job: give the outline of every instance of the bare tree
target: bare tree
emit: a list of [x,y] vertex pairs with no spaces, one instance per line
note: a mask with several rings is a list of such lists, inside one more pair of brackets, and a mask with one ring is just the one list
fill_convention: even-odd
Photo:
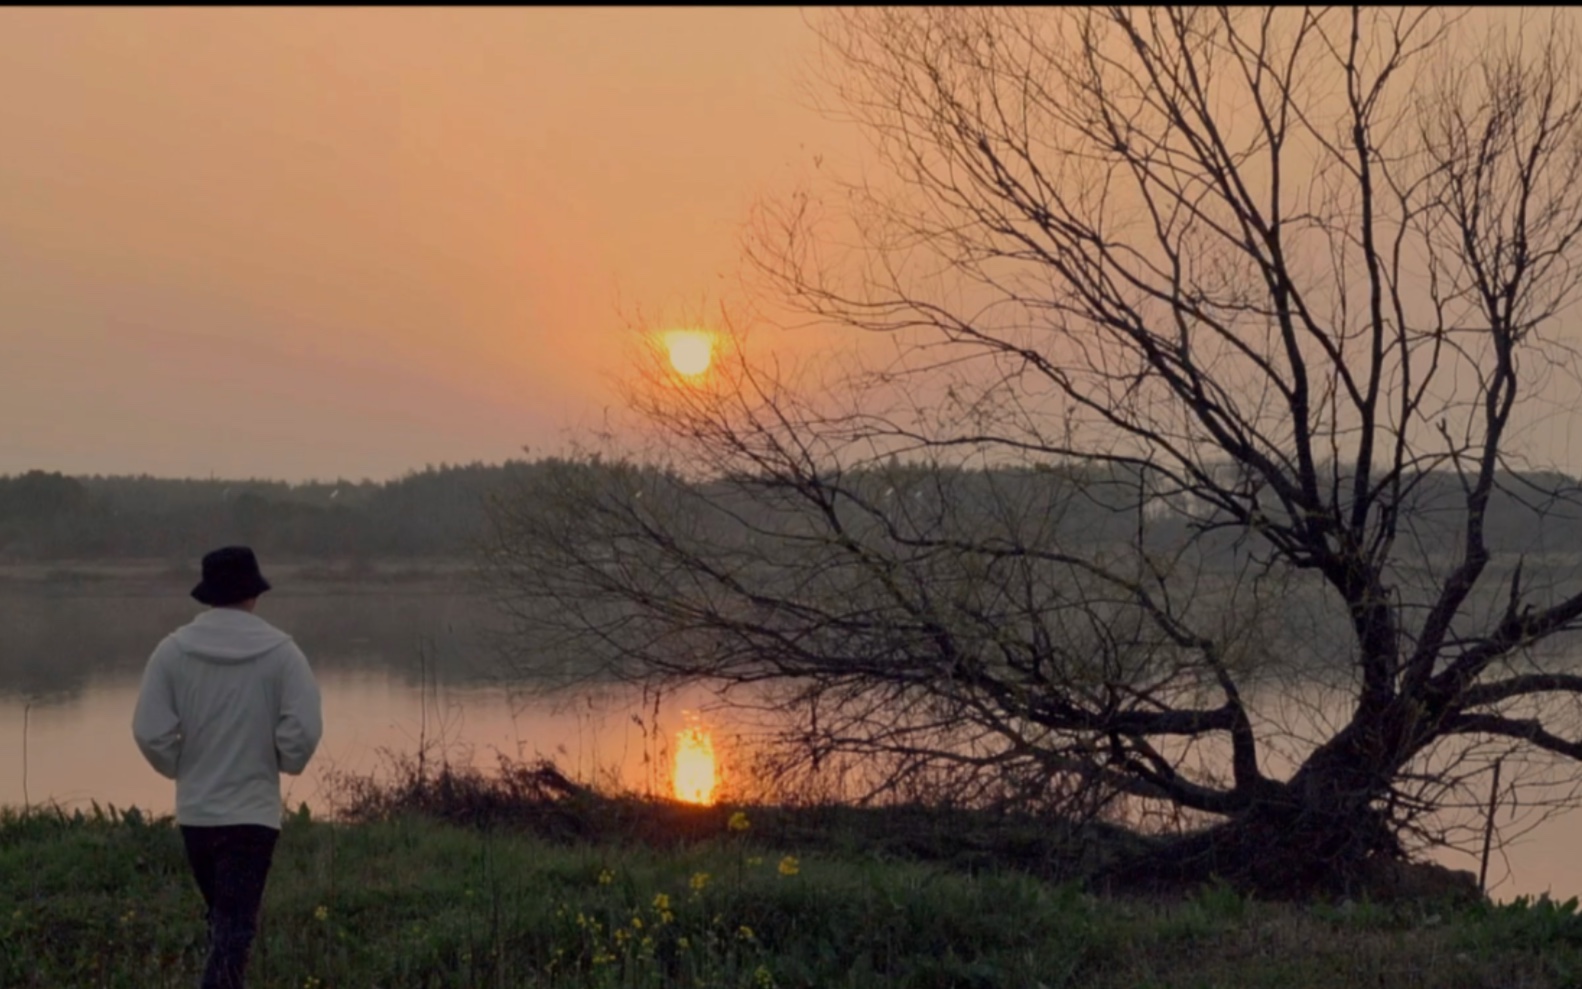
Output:
[[[818,23],[837,106],[868,134],[885,173],[825,201],[805,194],[764,215],[751,259],[786,301],[821,322],[894,337],[897,358],[839,393],[799,387],[748,359],[725,366],[708,387],[651,387],[638,402],[686,453],[670,470],[570,463],[537,490],[496,506],[495,576],[543,656],[562,648],[599,674],[768,686],[804,758],[861,755],[883,791],[925,782],[978,802],[1018,799],[1097,812],[1124,797],[1175,810],[1201,826],[1138,867],[1292,889],[1350,883],[1416,841],[1453,841],[1441,815],[1494,759],[1541,755],[1562,793],[1582,752],[1582,679],[1542,644],[1582,619],[1582,574],[1552,552],[1500,557],[1489,535],[1498,507],[1550,515],[1575,501],[1570,480],[1516,460],[1523,414],[1570,359],[1558,319],[1573,296],[1582,219],[1582,101],[1563,15],[1533,31],[1483,32],[1470,52],[1455,19],[1420,9],[876,9],[831,13]],[[1295,731],[1254,699],[1279,699],[1302,649],[1315,654],[1301,676],[1329,687]]]

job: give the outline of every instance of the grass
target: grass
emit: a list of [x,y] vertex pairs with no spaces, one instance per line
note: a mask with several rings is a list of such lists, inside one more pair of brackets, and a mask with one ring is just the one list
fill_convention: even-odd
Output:
[[[399,813],[356,823],[290,818],[279,843],[250,974],[254,987],[822,987],[1153,987],[1562,987],[1582,982],[1582,920],[1575,901],[1446,907],[1361,903],[1303,906],[1263,904],[1214,886],[1177,901],[1107,899],[1019,870],[974,868],[866,854],[850,842],[829,853],[773,848],[757,824],[665,848],[615,838],[551,838],[516,828],[467,826]],[[169,820],[95,807],[90,813],[0,811],[0,986],[185,987],[193,984],[203,956],[201,902],[186,869],[178,832]]]

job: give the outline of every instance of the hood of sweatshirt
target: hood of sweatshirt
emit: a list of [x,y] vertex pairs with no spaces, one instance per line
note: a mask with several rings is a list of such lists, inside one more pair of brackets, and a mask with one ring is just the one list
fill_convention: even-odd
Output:
[[291,640],[290,636],[250,612],[229,608],[216,608],[201,613],[190,623],[172,633],[172,637],[186,655],[212,662],[226,664],[248,662]]

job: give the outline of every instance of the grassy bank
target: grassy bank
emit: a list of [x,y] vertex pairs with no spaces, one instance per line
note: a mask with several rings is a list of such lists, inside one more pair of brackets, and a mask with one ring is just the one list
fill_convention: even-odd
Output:
[[[1562,987],[1582,981],[1582,921],[1573,907],[1547,903],[1465,907],[1342,905],[1296,907],[1257,903],[1214,888],[1177,902],[1102,899],[1023,872],[953,867],[852,852],[789,852],[769,846],[755,826],[664,849],[628,842],[555,840],[509,828],[480,829],[404,816],[356,824],[291,819],[278,849],[250,984],[265,987],[708,986],[729,987],[1352,987]],[[189,987],[202,958],[201,907],[172,824],[131,814],[0,814],[0,986]]]

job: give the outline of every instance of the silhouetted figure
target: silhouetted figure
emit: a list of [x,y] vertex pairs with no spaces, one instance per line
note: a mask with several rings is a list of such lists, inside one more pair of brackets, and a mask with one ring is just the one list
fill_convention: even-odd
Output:
[[259,595],[270,589],[250,548],[235,546],[214,550],[202,559],[202,580],[190,593],[210,608],[160,642],[147,663],[133,721],[133,734],[139,748],[156,771],[176,781],[177,816],[191,867],[207,908],[210,949],[201,984],[204,989],[240,989],[257,926],[260,905],[282,819],[279,773],[301,774],[319,744],[322,728],[320,695],[307,660],[289,636],[253,614]]

